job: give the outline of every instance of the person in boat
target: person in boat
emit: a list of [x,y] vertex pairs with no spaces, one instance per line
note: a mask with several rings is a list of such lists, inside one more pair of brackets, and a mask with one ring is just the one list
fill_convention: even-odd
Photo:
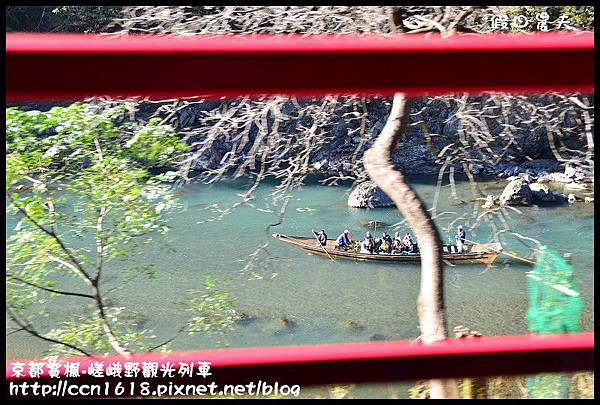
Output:
[[344,230],[344,232],[338,236],[338,237],[335,242],[334,247],[337,249],[345,250],[346,249],[351,245],[352,241],[351,239],[352,235],[350,231],[348,230]]
[[383,232],[381,240],[381,243],[378,250],[381,253],[391,253],[392,247],[392,239],[390,235],[389,235],[385,232]]
[[457,228],[456,238],[456,242],[457,248],[458,253],[463,253],[464,251],[464,245],[466,238],[466,233],[461,224]]
[[385,232],[383,232],[382,235],[382,241],[387,242],[391,247],[392,243],[392,239],[390,235],[389,235]]
[[412,250],[413,243],[410,233],[406,233],[402,241],[404,251],[411,252]]
[[327,236],[324,230],[322,228],[319,233],[318,233],[313,230],[312,231],[313,233],[317,238],[321,246],[326,246],[327,244]]
[[394,238],[392,242],[392,254],[399,254],[402,252],[403,248],[402,239],[399,232],[396,232]]
[[360,253],[367,253],[371,254],[374,252],[375,244],[370,232],[367,232],[365,238],[361,244],[361,248]]

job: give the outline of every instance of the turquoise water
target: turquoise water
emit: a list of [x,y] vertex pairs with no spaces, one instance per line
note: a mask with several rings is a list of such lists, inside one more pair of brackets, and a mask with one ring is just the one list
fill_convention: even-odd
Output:
[[[200,289],[206,274],[225,280],[239,310],[256,317],[255,321],[236,327],[222,336],[184,335],[173,343],[173,350],[362,341],[367,341],[374,334],[384,335],[386,339],[413,339],[419,335],[416,307],[420,267],[412,264],[381,264],[338,260],[333,262],[325,257],[308,255],[271,237],[273,232],[295,235],[310,235],[310,228],[325,228],[330,238],[335,238],[345,228],[352,230],[355,238],[365,235],[360,221],[376,219],[393,225],[403,219],[396,209],[359,210],[346,207],[348,188],[307,185],[294,193],[282,224],[267,229],[268,225],[279,222],[278,208],[271,206],[269,193],[273,191],[273,185],[260,185],[252,206],[244,205],[219,220],[198,224],[219,215],[209,208],[215,203],[224,208],[233,205],[250,185],[221,183],[213,186],[194,184],[187,186],[180,191],[184,209],[171,217],[172,230],[146,250],[144,261],[156,263],[157,277],[152,279],[141,276],[111,295],[111,304],[143,313],[146,321],[140,326],[153,329],[158,338],[168,337],[187,320],[187,315],[176,302],[183,300],[188,289]],[[526,272],[530,267],[501,255],[493,266],[477,265],[446,267],[445,286],[449,328],[464,325],[485,335],[521,334],[526,332],[525,314],[527,309]],[[581,203],[574,206],[519,208],[522,215],[508,209],[506,221],[513,230],[564,252],[572,253],[578,285],[585,301],[583,324],[586,330],[593,330],[593,268],[594,256],[593,205]],[[482,201],[469,202],[473,197],[468,182],[456,183],[457,197],[468,202],[460,205],[451,205],[451,187],[444,185],[439,194],[436,222],[445,241],[449,239],[458,223],[467,225],[467,238],[488,242],[494,230],[483,218],[475,230],[468,230],[482,211],[472,214],[473,207],[482,205]],[[44,343],[21,333],[7,337],[7,358],[36,357],[47,348]],[[52,322],[66,319],[81,306],[81,299],[59,298],[51,308]],[[407,395],[402,385],[364,386],[354,396],[376,396]],[[506,250],[525,256],[531,252],[518,238],[503,233],[501,240]],[[421,182],[415,186],[429,207],[434,199],[435,184]],[[115,267],[106,272],[106,289],[122,282],[119,268]],[[279,318],[293,319],[297,326],[291,333],[279,333]],[[500,183],[490,182],[482,185],[487,191],[499,193]],[[267,247],[255,256],[254,266],[247,268],[250,255],[267,242]],[[351,320],[365,327],[359,330],[352,330],[345,324]],[[7,232],[11,232],[15,220],[7,217]],[[175,246],[176,252],[159,248],[165,243]],[[409,229],[403,224],[398,230],[405,233]]]

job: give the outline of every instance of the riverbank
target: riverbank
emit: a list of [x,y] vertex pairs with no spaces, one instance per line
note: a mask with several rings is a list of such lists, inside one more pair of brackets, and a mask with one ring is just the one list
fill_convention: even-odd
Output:
[[[192,177],[211,171],[225,170],[231,174],[240,168],[259,164],[258,151],[269,147],[278,159],[267,159],[266,171],[285,164],[289,155],[304,155],[299,175],[318,175],[364,179],[362,157],[381,133],[388,117],[391,99],[383,97],[362,98],[352,97],[333,97],[327,100],[310,98],[302,99],[276,97],[272,99],[194,100],[153,102],[127,100],[128,112],[115,119],[146,122],[156,116],[175,128],[190,147],[188,172]],[[478,97],[418,97],[412,104],[409,126],[393,155],[394,165],[406,175],[437,175],[441,168],[449,172],[506,178],[524,173],[536,176],[564,172],[569,161],[580,166],[586,177],[593,179],[593,148],[590,154],[586,123],[591,110],[580,108],[581,101],[571,102],[564,97],[549,95],[524,97],[495,95]],[[64,103],[13,104],[20,108],[45,110]],[[98,107],[119,103],[93,100],[92,104]],[[593,105],[593,100],[587,96],[579,96],[588,105]],[[301,145],[304,139],[311,140],[305,145]]]

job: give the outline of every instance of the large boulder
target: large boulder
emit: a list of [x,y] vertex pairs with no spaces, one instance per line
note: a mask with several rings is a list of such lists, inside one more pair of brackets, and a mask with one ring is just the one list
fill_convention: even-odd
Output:
[[510,205],[530,205],[533,201],[533,195],[528,182],[522,178],[518,177],[512,179],[505,188],[502,193],[499,200],[501,206]]
[[529,187],[532,193],[532,197],[534,201],[543,202],[556,202],[557,198],[552,192],[549,187],[544,184],[536,183],[530,183]]
[[372,181],[367,181],[357,185],[351,193],[348,199],[348,206],[356,208],[371,208],[390,207],[395,205],[393,201]]

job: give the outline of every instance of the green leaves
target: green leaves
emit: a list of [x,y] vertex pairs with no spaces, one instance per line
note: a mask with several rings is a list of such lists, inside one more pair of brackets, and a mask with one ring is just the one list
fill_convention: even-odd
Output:
[[56,165],[62,165],[62,171],[76,170],[89,164],[95,151],[93,140],[98,140],[105,154],[124,159],[137,168],[153,168],[176,167],[179,163],[183,152],[189,150],[188,146],[180,141],[174,129],[168,125],[162,125],[155,118],[146,124],[130,122],[119,125],[115,123],[123,113],[125,106],[119,105],[95,114],[87,104],[75,103],[67,107],[54,107],[47,112],[33,111],[22,111],[14,107],[6,109],[6,127],[7,151],[9,155],[14,152],[18,152],[22,155],[38,156],[55,165],[55,169],[60,170]]
[[[90,353],[99,354],[107,354],[114,353],[108,340],[103,332],[102,325],[98,316],[91,317],[82,315],[77,315],[71,320],[61,323],[58,328],[53,329],[48,333],[48,337],[79,347]],[[129,311],[122,307],[108,309],[106,315],[116,336],[129,351],[141,352],[146,351],[152,347],[149,342],[156,337],[147,329],[138,330],[137,323],[128,316]],[[76,355],[80,353],[61,345],[56,344],[48,351],[47,355]],[[89,312],[96,312],[91,307]]]
[[167,125],[159,125],[160,119],[153,118],[144,126],[137,128],[134,136],[129,139],[125,144],[124,155],[147,166],[156,167],[169,167],[176,166],[181,160],[182,153],[189,150],[188,146],[180,142],[176,136],[173,128]]
[[[152,242],[152,235],[167,230],[166,214],[180,206],[168,182],[176,178],[174,171],[153,177],[150,169],[176,168],[187,146],[180,142],[173,128],[155,121],[145,124],[134,123],[117,124],[124,111],[123,104],[97,113],[87,104],[76,103],[66,107],[55,107],[46,112],[34,111],[25,112],[15,108],[6,109],[7,136],[6,141],[6,190],[8,198],[7,217],[20,220],[7,239],[7,267],[11,277],[7,282],[7,304],[20,311],[25,319],[33,303],[56,298],[59,293],[47,291],[43,288],[62,291],[60,280],[70,276],[80,280],[82,293],[90,294],[91,279],[99,278],[108,262],[115,262],[121,276],[134,273],[152,278],[156,274],[152,264],[138,263],[135,259],[143,253],[143,244]],[[94,353],[105,353],[111,350],[110,342],[101,326],[101,317],[97,309],[89,308],[87,313],[62,324],[50,332],[49,336]],[[116,338],[130,349],[141,350],[150,347],[145,342],[151,337],[147,331],[139,332],[126,322],[119,322],[121,309],[112,308],[110,313]]]
[[236,318],[236,314],[233,301],[229,293],[219,289],[219,285],[223,285],[223,281],[214,279],[209,276],[205,279],[203,291],[188,291],[188,296],[187,305],[188,309],[193,315],[188,324],[188,334],[193,334],[198,332],[207,333],[217,333],[231,328]]

